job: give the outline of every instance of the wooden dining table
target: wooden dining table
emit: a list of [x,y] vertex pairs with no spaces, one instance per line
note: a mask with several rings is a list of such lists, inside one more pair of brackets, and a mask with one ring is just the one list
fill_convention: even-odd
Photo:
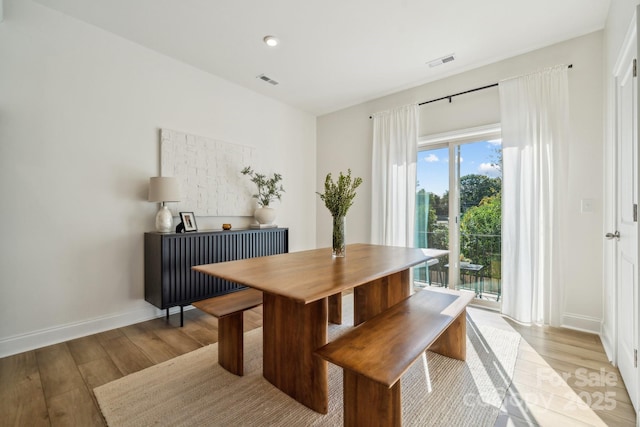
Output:
[[194,266],[194,270],[263,291],[263,375],[272,384],[296,400],[317,412],[325,414],[328,409],[328,391],[327,362],[312,353],[327,343],[327,322],[341,323],[341,310],[342,292],[353,289],[354,297],[354,324],[358,325],[411,295],[410,268],[431,258],[420,249],[364,244],[347,245],[345,258],[332,257],[332,248],[326,248],[218,263]]

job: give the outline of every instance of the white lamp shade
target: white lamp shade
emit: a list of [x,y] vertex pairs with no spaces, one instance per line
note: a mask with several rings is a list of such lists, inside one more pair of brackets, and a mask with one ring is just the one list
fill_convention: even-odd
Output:
[[178,179],[174,177],[151,177],[150,181],[148,197],[148,202],[176,202],[180,201],[180,191]]

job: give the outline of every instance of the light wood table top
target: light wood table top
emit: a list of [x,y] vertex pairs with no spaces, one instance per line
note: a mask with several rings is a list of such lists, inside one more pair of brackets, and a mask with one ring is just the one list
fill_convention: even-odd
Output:
[[422,249],[364,244],[347,245],[346,258],[332,258],[331,248],[326,248],[219,263],[194,266],[193,270],[239,283],[266,292],[283,296],[307,304],[389,275],[405,270],[410,267],[427,261],[430,257]]

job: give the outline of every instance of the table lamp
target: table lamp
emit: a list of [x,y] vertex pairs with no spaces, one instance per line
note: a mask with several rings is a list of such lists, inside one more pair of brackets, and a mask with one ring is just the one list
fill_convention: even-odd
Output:
[[169,202],[176,202],[180,201],[180,192],[178,179],[174,177],[151,177],[149,186],[148,201],[151,202],[161,202],[161,207],[156,216],[156,228],[158,232],[165,233],[172,231],[173,218],[171,213],[164,203]]

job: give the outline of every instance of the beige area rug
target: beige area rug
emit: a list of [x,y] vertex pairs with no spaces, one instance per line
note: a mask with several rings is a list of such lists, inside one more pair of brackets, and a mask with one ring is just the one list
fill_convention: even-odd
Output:
[[[237,377],[217,365],[217,345],[213,344],[98,387],[94,391],[108,426],[342,426],[342,369],[329,363],[329,411],[327,415],[321,415],[305,407],[278,390],[262,377],[262,328],[245,333],[245,377]],[[477,324],[468,315],[467,338],[467,362],[461,362],[428,351],[422,360],[418,360],[402,378],[403,426],[493,426],[512,378],[520,339],[519,334]],[[332,326],[328,329],[331,340],[349,329],[350,325]],[[352,299],[348,296],[343,304],[344,318],[351,319]]]

